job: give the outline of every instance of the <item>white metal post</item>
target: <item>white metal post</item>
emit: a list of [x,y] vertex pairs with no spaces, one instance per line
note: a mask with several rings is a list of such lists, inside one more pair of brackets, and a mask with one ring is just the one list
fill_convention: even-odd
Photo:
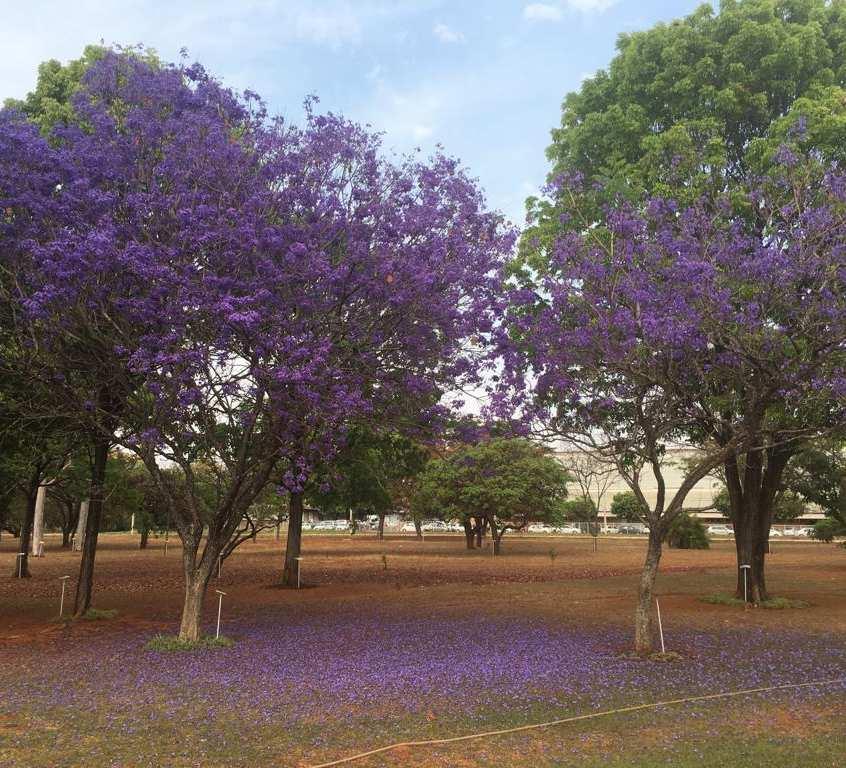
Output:
[[61,619],[63,615],[63,605],[67,581],[71,576],[65,575],[66,576],[59,577],[62,583],[62,588],[60,602],[59,618]]
[[22,568],[23,558],[26,557],[26,553],[20,553],[17,555],[18,563],[18,579],[22,578]]
[[748,570],[751,569],[751,565],[747,564],[742,564],[740,567],[742,571],[743,575],[744,591],[744,607],[747,607],[748,603],[748,599],[747,576]]
[[217,620],[216,633],[215,638],[218,639],[220,634],[220,629],[222,606],[222,598],[226,593],[216,589],[216,592],[219,596],[219,602]]
[[659,630],[661,646],[661,650],[662,654],[665,653],[665,645],[661,618],[660,605],[658,600],[656,597],[656,605]]

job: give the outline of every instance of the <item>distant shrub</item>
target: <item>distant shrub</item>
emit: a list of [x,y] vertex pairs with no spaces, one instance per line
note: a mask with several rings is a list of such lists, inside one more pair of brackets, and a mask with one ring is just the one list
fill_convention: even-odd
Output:
[[681,549],[708,549],[710,545],[705,528],[701,521],[686,514],[680,514],[672,523],[667,539],[669,546]]
[[811,532],[811,537],[817,540],[827,542],[832,542],[835,536],[841,532],[841,527],[838,522],[830,518],[826,518],[818,521],[814,526]]
[[[761,608],[779,610],[793,608],[807,608],[810,604],[805,601],[792,599],[781,597],[773,597],[758,604]],[[744,601],[732,595],[724,594],[715,594],[700,598],[701,602],[717,605],[722,605],[740,607],[744,607]]]

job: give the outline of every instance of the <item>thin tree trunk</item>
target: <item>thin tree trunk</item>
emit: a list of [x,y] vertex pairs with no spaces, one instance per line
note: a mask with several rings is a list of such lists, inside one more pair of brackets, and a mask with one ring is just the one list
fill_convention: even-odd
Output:
[[43,485],[39,485],[36,495],[36,499],[32,527],[31,555],[37,557],[41,554],[44,531],[44,509],[47,487]]
[[143,550],[147,548],[148,544],[149,532],[149,527],[145,526],[140,530],[140,536],[139,549]]
[[414,519],[415,530],[416,532],[416,536],[418,540],[422,540],[423,535],[422,532],[422,522],[418,519]]
[[640,578],[638,601],[635,614],[635,651],[639,654],[645,655],[653,651],[652,607],[654,587],[662,551],[662,544],[660,534],[650,531],[647,554]]
[[36,498],[38,489],[40,473],[36,470],[33,474],[28,485],[26,497],[27,503],[23,522],[20,533],[19,547],[13,573],[13,577],[27,578],[31,576],[28,565],[30,543],[35,512]]
[[502,532],[498,532],[495,521],[490,517],[487,522],[490,527],[493,551],[493,555],[496,556],[500,554],[500,548],[501,544]]
[[297,587],[297,563],[296,558],[300,557],[301,547],[303,511],[303,492],[291,492],[290,498],[287,538],[283,571],[281,585],[289,587]]
[[483,537],[482,524],[480,517],[474,517],[475,523],[474,528],[476,544],[476,548],[481,549],[482,545],[482,535]]
[[94,446],[94,460],[92,470],[90,497],[82,547],[82,554],[73,615],[80,617],[86,613],[90,607],[93,591],[93,578],[96,549],[102,514],[106,465],[108,457],[109,443],[100,439]]
[[384,539],[385,513],[381,512],[379,513],[378,530],[378,539],[380,540]]

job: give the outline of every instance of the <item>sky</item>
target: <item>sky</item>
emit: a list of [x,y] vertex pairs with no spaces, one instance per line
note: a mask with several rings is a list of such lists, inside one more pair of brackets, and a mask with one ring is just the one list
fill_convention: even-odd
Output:
[[164,61],[177,61],[183,48],[223,82],[236,89],[252,88],[264,97],[270,111],[298,122],[306,95],[317,94],[322,109],[338,112],[383,132],[387,151],[429,153],[440,143],[448,154],[458,157],[484,188],[489,204],[518,224],[523,223],[525,198],[540,190],[549,168],[545,155],[550,130],[559,123],[562,97],[612,60],[617,36],[689,14],[700,0],[549,0],[540,3],[515,0],[407,0],[401,3],[384,0],[125,0],[0,0],[0,98],[24,96],[35,85],[38,63],[51,58],[66,61],[79,56],[86,43],[143,44],[156,50]]

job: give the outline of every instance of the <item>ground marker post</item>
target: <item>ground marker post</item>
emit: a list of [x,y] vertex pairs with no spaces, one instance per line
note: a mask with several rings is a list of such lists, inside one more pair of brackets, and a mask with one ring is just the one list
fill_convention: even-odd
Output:
[[23,558],[26,557],[26,553],[22,552],[17,555],[18,563],[18,579],[22,578],[22,570]]
[[660,605],[658,600],[656,597],[656,606],[658,622],[660,639],[661,645],[661,651],[663,655],[665,652],[665,645],[663,631],[662,622],[661,618]]
[[300,562],[302,558],[303,557],[299,556],[294,558],[297,564],[297,589],[300,589],[301,585],[300,576]]
[[747,564],[742,564],[740,567],[743,575],[744,593],[744,604],[745,610],[748,606],[748,597],[747,576],[748,570],[751,569],[751,565]]
[[70,577],[69,575],[66,575],[58,578],[62,581],[62,587],[60,601],[59,619],[63,618],[63,607],[65,592],[67,581]]
[[226,593],[217,589],[216,592],[219,596],[219,602],[217,620],[216,632],[215,639],[218,639],[220,635],[220,629],[222,606],[222,597],[226,595]]

